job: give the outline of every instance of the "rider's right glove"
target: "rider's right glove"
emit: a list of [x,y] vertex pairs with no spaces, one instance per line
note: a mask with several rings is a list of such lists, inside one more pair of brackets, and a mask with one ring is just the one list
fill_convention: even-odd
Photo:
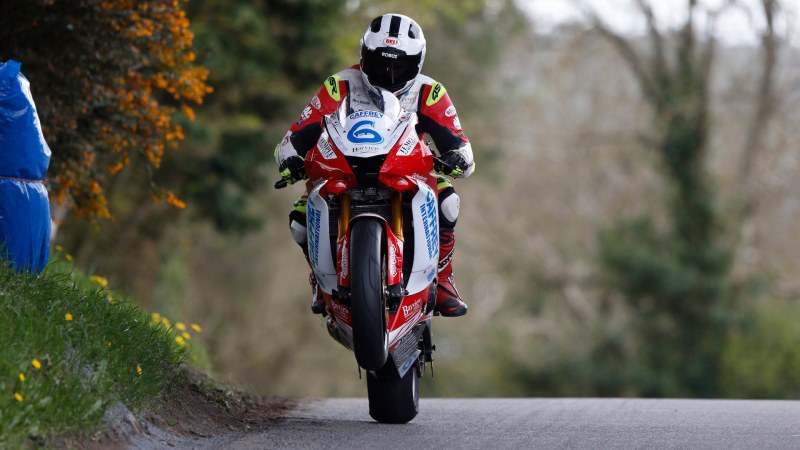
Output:
[[289,184],[293,184],[298,181],[303,179],[307,179],[307,176],[305,172],[304,159],[299,156],[295,155],[287,158],[279,165],[280,176]]

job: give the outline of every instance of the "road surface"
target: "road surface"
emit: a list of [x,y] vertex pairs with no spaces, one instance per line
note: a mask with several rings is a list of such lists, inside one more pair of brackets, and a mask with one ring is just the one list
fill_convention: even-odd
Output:
[[409,448],[479,449],[518,448],[742,448],[755,449],[778,448],[800,448],[800,401],[683,400],[673,399],[422,399],[418,417],[407,425],[383,425],[370,420],[367,399],[329,399],[306,402],[265,431],[225,437],[213,441],[195,441],[191,446],[241,449],[268,448],[348,449]]

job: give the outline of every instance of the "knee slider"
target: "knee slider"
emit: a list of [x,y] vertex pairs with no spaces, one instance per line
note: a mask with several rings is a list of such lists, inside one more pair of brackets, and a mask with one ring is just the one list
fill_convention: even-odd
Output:
[[460,211],[460,198],[451,187],[441,192],[440,195],[440,226],[444,228],[454,228]]
[[301,213],[297,211],[292,211],[289,216],[290,222],[290,229],[292,236],[293,240],[300,245],[306,244],[307,240],[307,234],[306,215]]

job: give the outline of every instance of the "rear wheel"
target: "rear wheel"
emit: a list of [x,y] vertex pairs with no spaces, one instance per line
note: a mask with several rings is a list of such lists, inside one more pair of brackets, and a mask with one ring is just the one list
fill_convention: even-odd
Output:
[[351,267],[351,304],[354,352],[359,365],[367,370],[379,370],[386,364],[388,352],[388,337],[385,318],[385,261],[383,245],[384,224],[376,220],[356,220],[351,231],[350,255]]
[[375,374],[369,373],[367,377],[370,416],[378,422],[400,424],[409,422],[417,415],[419,407],[419,364],[414,363],[402,378],[398,378],[395,368],[390,361],[385,368]]

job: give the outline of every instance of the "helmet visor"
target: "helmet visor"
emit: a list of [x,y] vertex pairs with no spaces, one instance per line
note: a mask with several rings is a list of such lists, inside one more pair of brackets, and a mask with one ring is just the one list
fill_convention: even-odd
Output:
[[421,58],[421,54],[415,55],[398,54],[395,49],[385,47],[381,47],[374,50],[365,48],[362,50],[361,69],[367,78],[370,84],[387,90],[391,92],[395,92],[404,88],[408,82],[412,80],[419,74]]

